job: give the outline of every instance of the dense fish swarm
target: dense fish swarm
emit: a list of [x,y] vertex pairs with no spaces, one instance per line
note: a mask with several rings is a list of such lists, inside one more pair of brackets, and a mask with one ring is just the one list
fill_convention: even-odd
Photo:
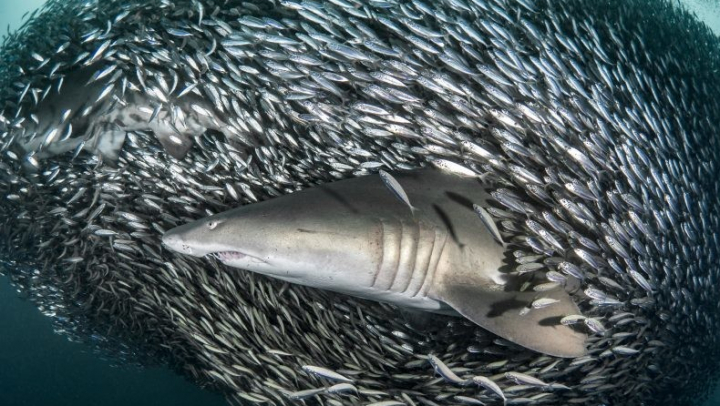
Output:
[[[238,403],[290,404],[302,399],[321,404],[375,403],[382,405],[517,404],[697,404],[706,394],[720,360],[719,218],[720,42],[706,27],[665,1],[420,0],[236,1],[111,1],[51,0],[0,48],[0,253],[5,271],[26,296],[54,321],[57,331],[126,362],[165,363],[199,384],[219,390]],[[408,323],[392,307],[292,285],[172,253],[159,245],[164,230],[210,214],[337,179],[431,165],[460,173],[476,173],[492,184],[493,205],[478,210],[509,245],[516,271],[532,275],[526,288],[541,291],[560,283],[569,286],[584,315],[568,315],[562,323],[575,323],[590,334],[587,356],[571,360],[544,356],[503,341],[462,318],[439,318],[424,330]],[[132,125],[112,113],[137,107]],[[105,139],[123,150],[95,148],[93,143]]]

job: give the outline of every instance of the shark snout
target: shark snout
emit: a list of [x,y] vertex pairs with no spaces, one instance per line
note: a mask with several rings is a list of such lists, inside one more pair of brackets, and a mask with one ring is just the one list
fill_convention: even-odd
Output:
[[178,253],[190,255],[194,255],[193,251],[190,245],[186,244],[181,234],[170,231],[164,234],[162,238],[162,244],[167,248]]

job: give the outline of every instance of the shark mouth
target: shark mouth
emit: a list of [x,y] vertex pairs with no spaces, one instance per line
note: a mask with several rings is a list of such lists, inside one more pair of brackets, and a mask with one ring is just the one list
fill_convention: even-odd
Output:
[[211,257],[223,262],[240,259],[247,257],[247,255],[243,253],[236,251],[221,251],[212,253],[206,255],[206,257]]
[[259,258],[248,255],[238,251],[220,251],[212,253],[206,255],[206,257],[214,258],[221,262],[226,263],[234,260],[247,259],[252,259],[253,261],[266,263]]

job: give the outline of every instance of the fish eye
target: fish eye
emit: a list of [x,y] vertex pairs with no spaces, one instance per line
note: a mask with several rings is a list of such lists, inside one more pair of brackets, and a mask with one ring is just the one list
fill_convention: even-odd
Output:
[[210,220],[212,221],[208,221],[206,225],[211,230],[215,228],[216,228],[219,223],[219,221],[215,220]]

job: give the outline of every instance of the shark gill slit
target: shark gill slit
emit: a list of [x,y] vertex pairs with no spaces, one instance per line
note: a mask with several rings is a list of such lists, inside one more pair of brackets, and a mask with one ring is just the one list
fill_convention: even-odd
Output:
[[373,280],[370,286],[374,287],[377,281],[379,275],[382,269],[382,266],[384,262],[385,258],[384,252],[385,250],[384,238],[385,238],[384,226],[382,221],[383,220],[379,219],[379,233],[380,233],[378,241],[379,241],[379,249],[380,251],[378,264],[374,274]]
[[420,227],[419,222],[413,221],[408,224],[402,220],[399,220],[400,230],[399,261],[391,285],[391,290],[395,292],[405,292],[414,277],[413,273],[415,269],[416,256],[418,245],[418,241],[420,234]]
[[433,226],[435,237],[430,258],[430,262],[421,288],[417,295],[423,297],[427,296],[428,291],[431,285],[432,286],[437,269],[439,263],[447,243],[448,234]]
[[418,222],[418,231],[414,267],[411,280],[409,281],[403,294],[412,297],[416,297],[421,289],[430,265],[431,256],[436,239],[436,235],[433,227],[428,227],[424,222]]
[[375,279],[371,287],[383,290],[389,290],[392,284],[398,265],[400,252],[399,247],[401,243],[401,230],[398,230],[400,224],[383,219],[379,219],[382,230],[382,236],[381,240],[382,248],[382,260],[379,268],[375,276]]

